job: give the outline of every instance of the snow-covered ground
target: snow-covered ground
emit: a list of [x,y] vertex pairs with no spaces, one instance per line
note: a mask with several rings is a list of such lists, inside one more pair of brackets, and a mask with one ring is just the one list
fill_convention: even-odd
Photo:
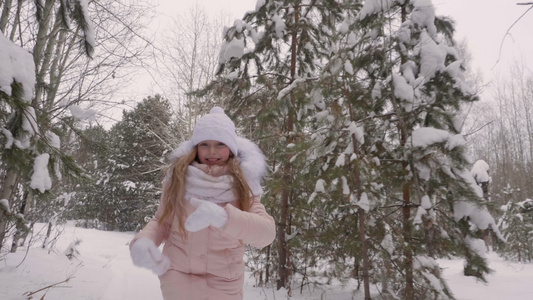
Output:
[[[148,270],[135,267],[130,261],[128,243],[135,233],[129,232],[110,232],[79,228],[67,224],[55,244],[54,251],[50,252],[39,247],[43,243],[39,237],[33,237],[31,248],[21,247],[16,253],[2,254],[6,261],[0,261],[0,298],[4,300],[15,300],[28,299],[27,292],[34,292],[51,285],[55,285],[34,294],[32,299],[46,299],[50,300],[59,299],[77,300],[86,299],[118,300],[125,299],[143,299],[156,300],[161,299],[157,277]],[[533,264],[525,264],[506,262],[493,253],[487,255],[494,273],[488,276],[488,285],[462,275],[462,260],[440,260],[445,276],[457,299],[464,300],[482,299],[487,300],[511,299],[516,300],[533,299]],[[354,286],[336,284],[312,290],[307,287],[302,295],[296,288],[291,299],[305,300],[320,299],[338,300],[363,299],[361,292],[354,292]],[[245,300],[286,299],[285,292],[272,289],[254,287],[255,280],[248,278],[245,284]],[[78,259],[69,260],[63,253],[74,240],[82,240],[77,248],[79,252]],[[41,234],[45,232],[43,223],[36,226],[36,232],[43,227]]]

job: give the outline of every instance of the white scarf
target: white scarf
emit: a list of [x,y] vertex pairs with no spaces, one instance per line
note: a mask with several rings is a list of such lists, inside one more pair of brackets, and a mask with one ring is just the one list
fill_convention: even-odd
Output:
[[230,175],[212,176],[206,173],[202,170],[193,165],[189,165],[186,173],[185,184],[186,189],[185,196],[186,199],[195,198],[216,203],[225,203],[234,201],[236,199],[233,186],[233,177]]

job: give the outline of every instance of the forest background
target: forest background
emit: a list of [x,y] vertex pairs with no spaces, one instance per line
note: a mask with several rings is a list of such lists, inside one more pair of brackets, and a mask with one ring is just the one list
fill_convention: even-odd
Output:
[[[276,218],[278,233],[275,243],[265,249],[249,251],[246,264],[260,285],[273,284],[291,294],[294,288],[318,283],[317,276],[333,279],[356,279],[369,300],[372,285],[386,298],[422,299],[428,295],[453,298],[441,275],[436,259],[452,255],[465,258],[465,274],[483,279],[489,270],[481,251],[487,247],[510,259],[529,262],[532,258],[532,190],[533,126],[531,101],[533,94],[531,71],[518,61],[502,79],[486,86],[469,67],[468,46],[455,40],[452,20],[437,15],[430,0],[406,1],[259,1],[241,19],[228,23],[228,16],[210,17],[198,5],[175,18],[173,25],[156,36],[148,28],[155,12],[149,2],[87,1],[1,1],[2,51],[26,68],[33,65],[33,76],[3,66],[1,74],[9,79],[0,91],[2,132],[0,245],[3,257],[18,249],[37,222],[49,223],[43,248],[53,247],[55,226],[74,219],[80,226],[119,231],[139,230],[153,214],[158,204],[166,154],[189,136],[196,119],[215,105],[223,106],[238,125],[241,134],[257,142],[268,157],[270,168],[262,201]],[[126,100],[121,95],[142,71],[147,71],[165,92]],[[478,101],[480,92],[491,94],[491,102]],[[116,116],[117,107],[129,107]]]

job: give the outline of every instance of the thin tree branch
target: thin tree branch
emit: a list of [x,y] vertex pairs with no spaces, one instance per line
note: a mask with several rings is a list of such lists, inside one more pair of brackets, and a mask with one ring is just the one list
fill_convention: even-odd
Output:
[[497,65],[500,60],[501,55],[503,46],[505,39],[506,36],[510,34],[511,29],[531,10],[533,9],[533,2],[528,2],[530,3],[517,3],[517,5],[531,5],[531,7],[526,10],[507,30],[502,40],[499,51],[498,56],[498,58],[491,70]]

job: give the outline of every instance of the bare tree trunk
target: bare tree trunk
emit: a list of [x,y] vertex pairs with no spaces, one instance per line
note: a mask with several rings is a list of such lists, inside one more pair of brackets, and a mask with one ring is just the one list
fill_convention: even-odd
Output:
[[[403,206],[402,211],[403,235],[405,246],[404,250],[405,268],[405,283],[406,283],[404,295],[404,299],[409,300],[414,299],[414,288],[413,265],[413,252],[411,246],[410,246],[412,234],[412,221],[410,220],[411,214],[411,206],[410,183],[406,182],[403,187]],[[403,166],[405,171],[408,172],[408,165]]]
[[[18,175],[12,167],[7,169],[6,174],[2,183],[2,189],[0,192],[0,199],[4,199],[8,201],[8,204],[12,200],[16,183],[17,181]],[[4,207],[0,204],[0,248],[2,248],[4,244],[4,240],[6,235],[8,220],[10,213],[7,209],[10,209]]]
[[[283,170],[283,184],[281,196],[281,214],[280,223],[278,227],[278,242],[279,264],[279,278],[277,284],[277,288],[278,290],[283,287],[287,290],[289,297],[291,293],[290,279],[292,274],[290,251],[290,247],[286,238],[288,236],[290,236],[291,232],[290,219],[291,221],[290,202],[290,191],[292,183],[290,157],[287,156]],[[289,117],[287,123],[287,133],[293,129],[294,121],[292,110],[289,110]],[[292,140],[288,134],[287,135],[287,142],[291,143]]]
[[[402,271],[404,271],[405,281],[405,285],[402,299],[409,300],[415,299],[414,280],[413,250],[411,245],[412,241],[412,233],[413,229],[411,217],[411,207],[413,206],[411,192],[411,188],[413,184],[412,180],[404,179],[401,189],[402,189],[402,215],[401,219],[402,225],[403,251],[402,249],[403,259]],[[407,126],[405,117],[399,105],[399,101],[393,93],[391,99],[397,120],[397,130],[399,134],[400,144],[404,148],[407,143],[407,139],[410,133]],[[410,173],[411,165],[410,167],[409,158],[401,163],[401,176],[406,179]],[[407,19],[407,7],[409,3],[407,1],[401,8],[401,18],[403,24]],[[406,63],[406,57],[400,53],[400,65]],[[393,86],[392,88],[394,91],[394,82],[390,82]]]
[[46,246],[50,238],[51,233],[52,229],[52,223],[50,220],[48,223],[47,232],[44,240],[42,246],[43,249],[46,249]]
[[287,233],[290,229],[289,222],[289,206],[290,172],[290,164],[288,161],[284,168],[284,185],[281,197],[281,210],[280,223],[278,226],[278,241],[279,263],[279,278],[277,284],[277,289],[284,287],[289,290],[290,284],[290,262],[288,241],[286,239]]
[[41,72],[43,60],[48,56],[48,60],[51,53],[45,53],[45,49],[49,36],[49,31],[54,2],[54,0],[46,0],[43,8],[42,9],[41,16],[39,22],[39,26],[36,43],[33,49],[34,62],[35,66],[36,74],[36,84],[35,91],[36,95],[32,102],[32,106],[36,108],[38,107],[42,97],[45,85],[44,79],[45,73]]
[[12,4],[12,0],[5,0],[3,4],[2,15],[1,13],[0,20],[0,31],[3,33],[5,33],[5,31],[9,17],[10,12]]
[[528,78],[526,86],[525,96],[522,101],[523,107],[525,113],[526,119],[527,138],[528,142],[529,154],[528,160],[531,161],[533,160],[533,121],[530,102],[533,97],[533,78]]
[[[10,252],[14,254],[17,250],[17,249],[20,244],[20,239],[24,238],[28,233],[29,228],[24,224],[24,220],[23,217],[17,217],[16,226],[16,230],[13,239]],[[20,208],[19,211],[20,216],[24,216],[26,206],[28,198],[29,193],[27,192],[26,192],[23,198],[23,200]]]
[[370,261],[368,253],[368,242],[366,238],[366,234],[367,230],[366,222],[367,214],[365,210],[361,208],[358,208],[359,222],[359,237],[361,244],[361,248],[360,252],[361,254],[361,258],[363,262],[363,276],[364,298],[365,300],[369,300],[371,299],[369,278],[370,279],[369,271],[370,267]]
[[271,251],[271,246],[270,244],[267,248],[266,260],[265,277],[265,284],[268,284],[270,280],[270,269]]
[[[370,261],[368,253],[368,242],[366,238],[367,234],[367,214],[365,210],[360,207],[358,209],[359,222],[358,226],[359,238],[361,245],[360,253],[362,262],[363,281],[364,293],[364,300],[371,300],[370,287],[370,277],[369,273],[370,267]],[[355,188],[357,200],[361,199],[362,193],[362,187],[359,160],[354,160],[353,177],[354,175]],[[362,155],[359,150],[356,137],[352,132],[351,137],[354,153],[359,157],[363,156]],[[351,122],[356,122],[352,107],[351,102],[347,100]],[[350,99],[349,91],[345,89],[344,92],[347,99]]]
[[15,35],[17,31],[17,27],[16,24],[20,24],[20,18],[22,6],[24,1],[19,0],[17,4],[17,8],[16,10],[14,22],[11,24],[14,24],[12,28],[11,27],[11,32],[9,38],[12,41],[16,40],[15,39]]
[[[287,155],[283,171],[283,184],[281,196],[281,218],[278,230],[279,273],[278,271],[279,278],[277,288],[285,287],[289,296],[291,295],[290,279],[292,275],[290,256],[290,248],[286,239],[286,235],[290,235],[290,210],[289,203],[291,192],[293,179],[291,173],[290,155]],[[291,92],[288,112],[288,117],[285,128],[285,134],[287,137],[287,144],[292,143],[294,137],[290,134],[294,131],[295,113],[294,109],[295,101],[294,96]],[[294,81],[296,73],[296,62],[298,38],[298,32],[293,30],[291,41],[291,77],[290,84]],[[299,6],[294,6],[294,24],[298,24],[299,18]]]

